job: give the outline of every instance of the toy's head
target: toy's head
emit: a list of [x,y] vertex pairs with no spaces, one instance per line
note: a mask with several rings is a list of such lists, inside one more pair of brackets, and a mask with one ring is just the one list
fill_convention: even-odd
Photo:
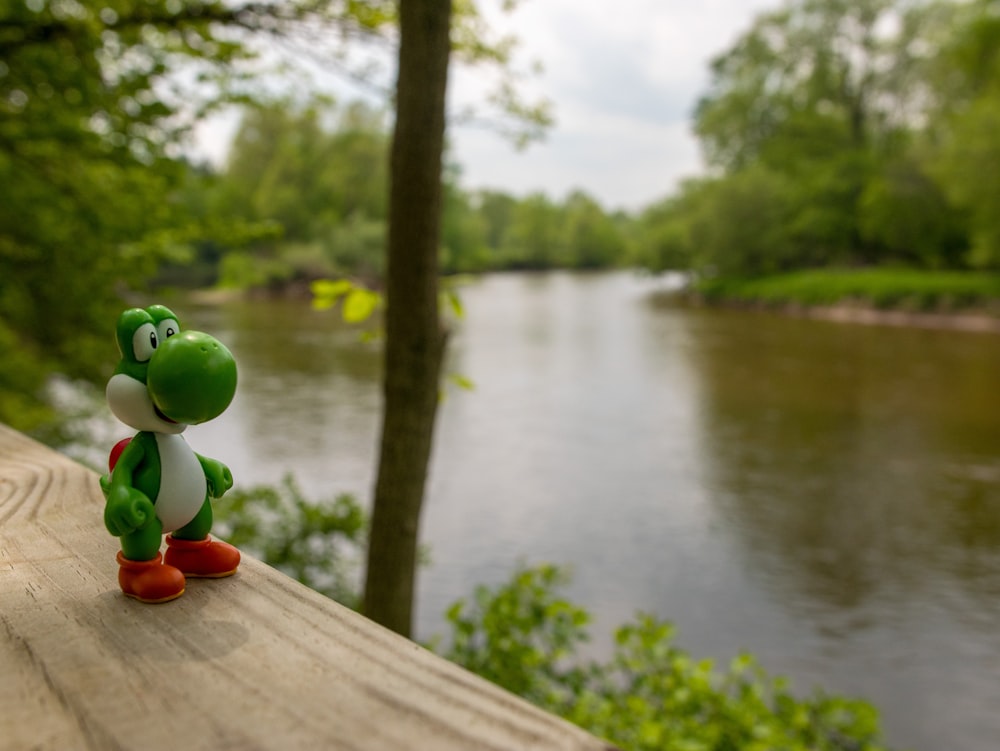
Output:
[[116,334],[121,359],[106,389],[109,407],[118,419],[135,430],[179,434],[189,425],[208,421],[219,415],[228,407],[235,393],[237,377],[235,360],[227,348],[211,336],[198,331],[182,331],[175,315],[163,305],[154,305],[145,309],[135,308],[124,311],[118,319]]

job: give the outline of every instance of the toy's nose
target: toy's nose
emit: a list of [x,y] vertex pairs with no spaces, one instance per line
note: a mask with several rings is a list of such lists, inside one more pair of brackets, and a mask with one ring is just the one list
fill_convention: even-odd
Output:
[[195,331],[183,331],[160,344],[150,361],[147,376],[147,386],[154,404],[168,419],[187,424],[195,424],[208,421],[219,415],[227,408],[235,394],[237,375],[235,360],[227,348],[210,335]]

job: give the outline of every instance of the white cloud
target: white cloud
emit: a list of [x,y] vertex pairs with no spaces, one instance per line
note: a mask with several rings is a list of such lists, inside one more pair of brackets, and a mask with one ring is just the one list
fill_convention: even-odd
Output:
[[[462,165],[465,187],[494,187],[518,194],[540,190],[559,196],[576,187],[585,190],[609,207],[638,208],[670,193],[680,179],[701,170],[698,146],[691,134],[691,115],[698,97],[707,89],[709,60],[732,44],[760,10],[777,5],[779,0],[708,0],[699,4],[677,0],[528,0],[511,17],[502,17],[486,5],[483,9],[494,24],[510,29],[521,41],[521,60],[540,59],[546,71],[528,90],[542,92],[554,102],[557,123],[544,142],[519,155],[497,137],[458,128],[451,134],[454,158]],[[461,74],[454,78],[456,101],[476,88],[476,80]]]
[[[680,179],[701,171],[699,148],[691,133],[691,116],[698,97],[707,90],[709,60],[732,45],[759,11],[777,6],[782,0],[616,0],[524,0],[512,15],[499,12],[500,0],[478,0],[492,27],[515,34],[520,43],[516,64],[524,68],[537,59],[544,65],[543,75],[527,81],[522,89],[529,100],[541,94],[553,101],[556,123],[543,141],[519,153],[496,133],[472,127],[454,127],[450,132],[451,158],[460,164],[465,188],[496,188],[519,196],[539,190],[559,199],[572,189],[583,189],[608,208],[638,209],[671,193]],[[454,67],[450,95],[453,110],[480,99],[489,85],[488,73]],[[220,161],[235,127],[233,118],[199,128],[196,153]],[[353,96],[341,81],[325,82],[342,97]]]
[[518,195],[539,190],[558,200],[574,189],[581,189],[598,200],[607,208],[637,208],[667,194],[680,178],[697,173],[701,167],[697,147],[686,119],[658,123],[612,112],[580,108],[571,103],[562,114],[563,125],[546,141],[519,153],[492,132],[457,130],[452,136],[454,158],[462,166],[462,184],[468,188],[489,187],[503,189]]

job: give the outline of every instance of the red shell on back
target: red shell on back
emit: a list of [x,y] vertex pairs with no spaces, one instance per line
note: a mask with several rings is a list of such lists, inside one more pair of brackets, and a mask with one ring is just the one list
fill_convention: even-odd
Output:
[[131,442],[132,438],[130,437],[121,440],[115,444],[110,453],[109,458],[109,471],[113,471],[122,453],[128,444]]

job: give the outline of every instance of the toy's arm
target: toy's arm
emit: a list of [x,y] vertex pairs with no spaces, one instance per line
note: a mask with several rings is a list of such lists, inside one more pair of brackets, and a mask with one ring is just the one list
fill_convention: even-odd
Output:
[[105,526],[112,535],[122,536],[145,526],[155,515],[154,505],[143,492],[133,487],[134,472],[145,456],[145,452],[142,440],[134,440],[125,448],[106,483],[101,482],[107,498],[104,516]]
[[224,464],[217,460],[205,457],[197,453],[195,454],[202,466],[208,485],[208,492],[211,498],[219,498],[233,486],[233,478],[230,469]]

